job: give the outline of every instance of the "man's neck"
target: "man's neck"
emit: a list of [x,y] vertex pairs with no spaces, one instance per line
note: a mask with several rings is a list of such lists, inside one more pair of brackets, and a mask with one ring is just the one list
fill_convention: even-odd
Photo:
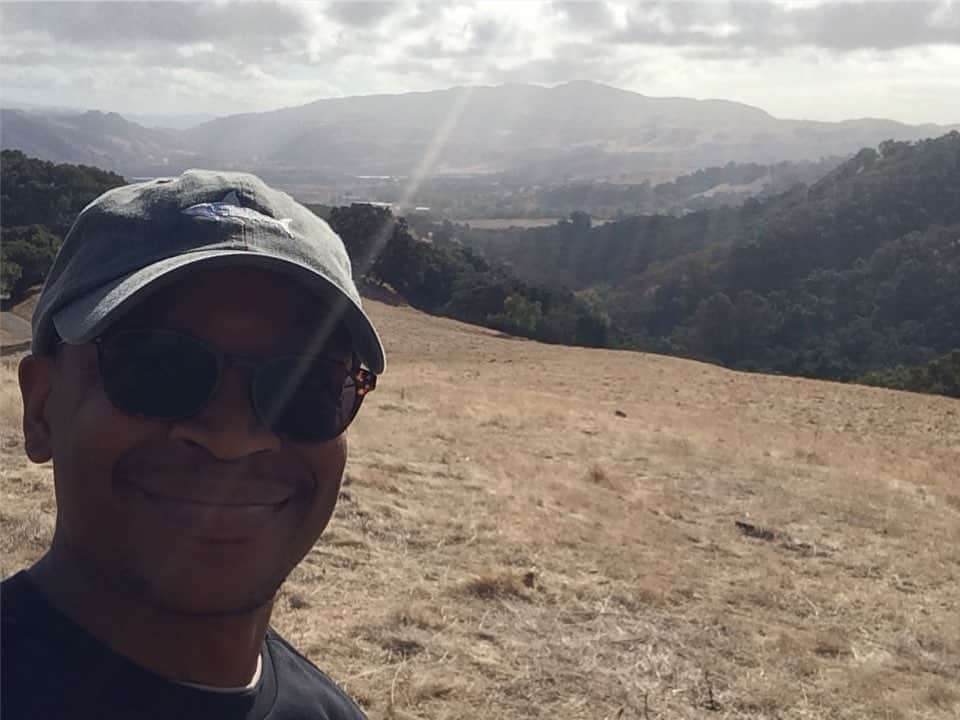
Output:
[[99,640],[134,663],[163,677],[180,682],[225,688],[246,686],[254,675],[272,610],[271,603],[241,614],[192,616],[168,611],[149,602],[137,593],[117,592],[116,588],[104,589],[58,551],[55,546],[27,572],[50,603]]

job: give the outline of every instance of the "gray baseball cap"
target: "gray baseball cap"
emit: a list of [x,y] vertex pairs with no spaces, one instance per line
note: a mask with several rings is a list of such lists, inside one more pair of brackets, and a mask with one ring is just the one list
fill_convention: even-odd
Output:
[[32,352],[38,355],[51,354],[59,340],[77,344],[92,340],[155,290],[199,269],[226,267],[255,267],[282,273],[316,293],[325,313],[333,313],[348,331],[358,357],[374,374],[384,371],[384,349],[375,329],[364,312],[343,242],[326,222],[282,192],[271,188],[253,174],[190,170],[177,177],[157,179],[115,188],[98,197],[81,212],[67,235],[47,277],[33,316]]

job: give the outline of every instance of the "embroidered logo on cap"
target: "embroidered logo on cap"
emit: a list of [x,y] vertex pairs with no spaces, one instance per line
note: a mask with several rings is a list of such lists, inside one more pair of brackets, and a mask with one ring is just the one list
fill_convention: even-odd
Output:
[[276,219],[252,209],[241,206],[236,191],[231,191],[219,202],[197,204],[182,210],[183,214],[209,221],[241,223],[246,222],[253,222],[271,225],[283,231],[287,236],[293,236],[289,226],[293,223],[292,218]]

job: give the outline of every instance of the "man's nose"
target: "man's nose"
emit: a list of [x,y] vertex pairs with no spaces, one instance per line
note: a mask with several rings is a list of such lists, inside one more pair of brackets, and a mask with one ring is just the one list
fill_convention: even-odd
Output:
[[278,449],[282,443],[281,439],[259,420],[251,404],[249,374],[238,368],[232,367],[226,369],[220,385],[215,395],[198,415],[175,422],[170,437],[204,448],[219,460],[234,460],[258,453]]

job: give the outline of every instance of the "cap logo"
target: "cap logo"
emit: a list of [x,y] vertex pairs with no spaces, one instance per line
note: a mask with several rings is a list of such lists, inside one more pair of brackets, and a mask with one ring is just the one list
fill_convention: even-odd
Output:
[[235,191],[230,191],[221,202],[196,204],[183,210],[182,213],[202,220],[240,224],[247,222],[253,222],[271,225],[292,237],[290,226],[293,222],[292,218],[276,219],[252,209],[240,206]]

